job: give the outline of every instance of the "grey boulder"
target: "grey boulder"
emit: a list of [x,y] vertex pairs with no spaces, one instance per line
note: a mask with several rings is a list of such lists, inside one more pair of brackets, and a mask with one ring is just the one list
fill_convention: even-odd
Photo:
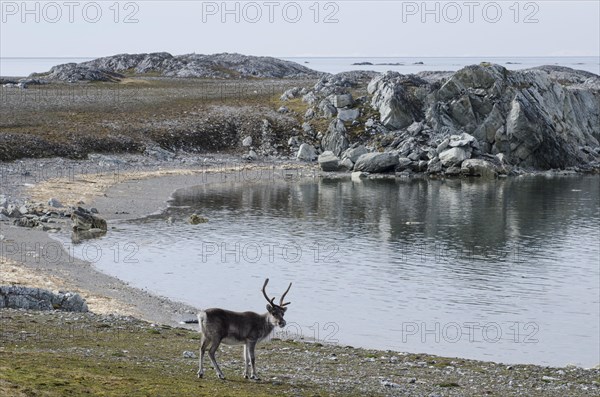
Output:
[[70,292],[60,292],[56,294],[44,289],[18,286],[0,286],[0,308],[7,308],[31,310],[52,310],[57,309],[66,311],[81,312],[87,312],[88,308],[83,298],[78,294]]
[[321,141],[321,146],[324,151],[329,151],[333,152],[336,156],[340,156],[343,151],[349,147],[349,142],[346,136],[346,129],[342,121],[337,119],[331,121],[327,131]]
[[361,112],[357,109],[338,109],[338,113],[337,115],[338,119],[339,119],[345,122],[351,122],[359,118]]
[[326,151],[320,155],[319,155],[318,159],[318,163],[320,167],[323,171],[329,172],[338,171],[340,167],[340,160],[332,151]]
[[441,162],[444,167],[448,167],[461,164],[465,160],[471,158],[471,151],[467,149],[460,147],[454,147],[444,151],[439,154],[439,158]]
[[498,174],[498,170],[496,166],[492,163],[488,161],[481,159],[468,159],[462,162],[461,169],[461,173],[466,176],[475,176],[484,178],[489,179],[495,178]]
[[337,108],[345,108],[343,107],[351,106],[353,102],[353,99],[351,94],[342,94],[340,95],[333,95],[332,98],[331,103]]
[[301,144],[299,148],[296,156],[298,160],[309,161],[314,161],[317,157],[317,153],[315,148],[311,145],[304,143],[302,144]]
[[342,156],[342,159],[348,159],[353,162],[351,163],[356,163],[359,157],[369,152],[365,146],[361,145],[353,148],[350,148],[343,152]]
[[394,169],[399,164],[399,159],[397,155],[387,152],[382,153],[367,153],[360,156],[354,166],[355,171],[378,173],[386,172]]

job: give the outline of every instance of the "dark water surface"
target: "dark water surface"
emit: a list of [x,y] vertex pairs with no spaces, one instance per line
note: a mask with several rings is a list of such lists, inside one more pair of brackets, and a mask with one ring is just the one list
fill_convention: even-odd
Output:
[[[219,306],[237,310],[263,311],[266,302],[259,291],[265,278],[270,277],[269,295],[279,295],[292,280],[286,332],[349,345],[516,363],[594,366],[600,362],[600,238],[599,221],[600,177],[546,177],[540,176],[501,180],[495,182],[406,180],[330,180],[259,183],[239,182],[192,187],[175,193],[171,208],[160,216],[121,224],[96,244],[115,255],[102,255],[95,266],[136,286],[201,308]],[[185,221],[194,212],[210,219],[208,223],[192,226]]]

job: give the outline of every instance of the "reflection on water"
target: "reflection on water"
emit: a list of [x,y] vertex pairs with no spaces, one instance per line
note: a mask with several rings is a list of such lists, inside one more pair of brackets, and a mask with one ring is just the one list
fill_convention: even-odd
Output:
[[[529,177],[484,183],[464,181],[332,180],[280,183],[237,183],[199,186],[177,191],[170,209],[162,216],[122,225],[99,243],[108,245],[128,241],[139,245],[135,265],[101,259],[97,267],[139,286],[200,307],[222,306],[237,310],[261,310],[265,303],[259,290],[265,277],[271,277],[273,295],[293,281],[288,331],[343,344],[507,362],[594,366],[599,362],[600,280],[599,177]],[[194,212],[209,218],[210,223],[193,226],[184,222]]]

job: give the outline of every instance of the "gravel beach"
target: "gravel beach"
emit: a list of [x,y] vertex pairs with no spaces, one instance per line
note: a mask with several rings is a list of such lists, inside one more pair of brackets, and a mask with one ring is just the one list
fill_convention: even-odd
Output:
[[[403,395],[436,396],[522,395],[533,396],[591,396],[600,393],[600,370],[571,367],[559,369],[530,365],[512,365],[398,352],[366,350],[334,345],[328,346],[302,341],[275,341],[261,346],[258,357],[267,380],[257,384],[273,395]],[[58,360],[73,360],[73,353],[81,360],[93,362],[115,350],[112,342],[91,348],[89,353],[79,354],[94,341],[84,336],[70,349],[71,339],[50,348],[43,348],[30,327],[48,323],[56,331],[76,323],[78,328],[108,327],[128,330],[143,340],[160,334],[164,342],[173,343],[182,350],[197,350],[196,332],[182,329],[178,322],[193,315],[194,308],[133,288],[114,278],[98,272],[89,263],[73,258],[64,250],[59,261],[44,254],[44,247],[58,244],[47,232],[13,226],[7,221],[1,221],[2,253],[0,284],[14,284],[78,292],[86,299],[93,314],[48,313],[2,310],[2,343],[0,347],[0,367],[5,371],[10,361],[42,352]],[[285,179],[288,173],[309,178],[318,177],[314,166],[296,162],[246,163],[229,156],[183,156],[176,161],[161,161],[138,155],[119,155],[83,160],[46,159],[42,160],[25,160],[4,173],[3,193],[10,203],[45,202],[54,197],[66,205],[93,207],[110,222],[140,218],[164,209],[172,192],[181,187],[207,183],[218,183],[252,174]],[[196,360],[182,360],[179,352],[170,350],[167,362],[177,368],[183,368],[181,373],[168,372],[172,381],[201,387],[202,383],[194,379]],[[130,353],[107,360],[127,366],[128,361],[148,360],[150,367],[165,360],[148,340],[132,358]],[[8,379],[0,384],[9,395],[29,395],[26,390],[44,390],[41,386],[20,380],[18,372],[11,367]],[[220,355],[226,372],[235,372],[232,382],[239,387],[239,349],[222,346]],[[116,163],[128,165],[123,172],[80,173],[75,170],[88,170]],[[63,387],[55,387],[47,395],[62,395]],[[218,388],[219,381],[209,376],[205,381]],[[73,175],[57,178],[66,169],[73,169]],[[248,389],[240,388],[245,394],[257,387],[255,383]],[[64,220],[60,226],[69,229],[69,220]],[[154,370],[168,377],[163,367]],[[156,390],[143,395],[164,395]],[[33,170],[45,170],[37,175]],[[22,389],[20,382],[28,386]],[[15,251],[15,242],[20,248]]]

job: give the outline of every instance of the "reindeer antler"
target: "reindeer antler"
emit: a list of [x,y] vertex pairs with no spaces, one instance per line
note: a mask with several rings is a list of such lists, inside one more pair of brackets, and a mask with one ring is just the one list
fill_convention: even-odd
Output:
[[262,290],[262,292],[267,301],[272,305],[270,306],[275,306],[274,301],[275,297],[274,297],[270,299],[269,298],[265,290],[267,285],[269,281],[269,279],[267,278],[264,283]]
[[284,303],[284,299],[287,294],[289,291],[292,285],[292,283],[290,283],[288,287],[281,297],[279,306],[283,307],[290,304],[291,302]]

